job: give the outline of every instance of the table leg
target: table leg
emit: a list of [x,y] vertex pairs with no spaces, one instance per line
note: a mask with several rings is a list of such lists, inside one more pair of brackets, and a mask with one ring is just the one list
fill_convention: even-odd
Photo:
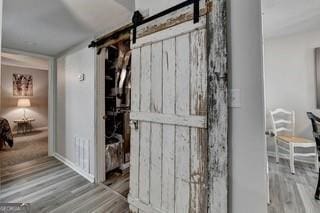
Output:
[[21,123],[18,123],[18,127],[17,132],[18,134],[21,133],[22,129],[23,128]]
[[24,127],[23,130],[23,134],[26,134],[26,123],[24,123],[23,126]]

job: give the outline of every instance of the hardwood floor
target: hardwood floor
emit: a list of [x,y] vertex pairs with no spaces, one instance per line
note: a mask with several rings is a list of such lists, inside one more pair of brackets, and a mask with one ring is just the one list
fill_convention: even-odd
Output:
[[31,208],[32,212],[59,212],[63,213],[70,212],[97,212],[120,213],[124,213],[128,212],[128,204],[125,198],[112,190],[108,187],[102,184],[92,184],[71,169],[54,158],[49,157],[46,157],[0,169],[0,203],[31,203]]
[[314,195],[316,187],[318,175],[315,171],[314,165],[297,162],[295,163],[296,172],[295,176],[291,174],[288,160],[280,159],[280,163],[278,164],[275,163],[275,158],[269,158],[270,191],[270,195],[271,203],[268,208],[269,213],[320,213],[320,201],[314,200]]
[[122,174],[119,172],[114,172],[106,177],[106,182],[105,180],[104,184],[109,187],[113,190],[125,197],[127,197],[129,192],[129,180],[130,176],[129,173],[123,174]]

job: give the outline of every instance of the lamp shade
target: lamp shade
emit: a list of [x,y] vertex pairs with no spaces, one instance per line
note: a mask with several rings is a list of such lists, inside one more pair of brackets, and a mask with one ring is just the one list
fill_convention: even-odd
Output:
[[30,99],[18,99],[18,101],[17,106],[20,107],[31,107],[31,104]]

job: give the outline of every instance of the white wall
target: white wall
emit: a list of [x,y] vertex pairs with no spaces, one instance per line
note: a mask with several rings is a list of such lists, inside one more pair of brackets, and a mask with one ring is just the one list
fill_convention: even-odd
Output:
[[135,0],[135,4],[136,10],[145,11],[143,10],[148,10],[150,16],[162,11],[163,10],[168,9],[168,8],[185,1],[186,0],[163,0],[159,1],[153,0]]
[[[229,204],[230,212],[237,213],[257,212],[262,213],[267,213],[266,182],[266,149],[264,139],[265,120],[264,117],[264,101],[262,64],[261,11],[260,1],[254,0],[244,0],[240,1],[232,0],[228,0],[229,50],[230,88],[234,88],[241,89],[241,101],[242,107],[230,110],[229,134],[230,160],[230,195]],[[150,15],[160,11],[183,1],[184,0],[168,0],[164,1],[136,0],[136,9],[143,10],[150,9]]]
[[310,111],[315,112],[316,104],[315,66],[314,48],[320,47],[320,31],[303,33],[284,37],[269,39],[265,40],[265,79],[267,114],[267,127],[271,129],[271,121],[269,111],[279,107],[290,110],[294,110],[296,114],[296,134],[302,136],[312,139],[312,132],[310,120],[307,117],[306,112]]
[[36,119],[32,124],[35,129],[48,127],[48,70],[41,70],[29,68],[18,67],[12,66],[2,65],[1,68],[2,81],[1,112],[1,116],[5,118],[9,121],[11,128],[15,131],[17,126],[13,121],[17,119],[21,119],[23,116],[23,109],[17,107],[17,102],[20,97],[13,97],[13,74],[28,74],[33,76],[33,97],[28,97],[31,103],[31,107],[26,109],[26,116]]
[[[57,130],[57,137],[55,151],[64,158],[76,164],[75,159],[74,137],[78,137],[85,140],[89,140],[90,146],[90,169],[89,174],[94,175],[94,108],[94,81],[95,65],[94,50],[87,48],[88,41],[85,45],[81,45],[69,51],[57,59]],[[79,81],[78,76],[81,72],[85,74],[85,81]]]
[[231,156],[230,175],[231,189],[230,202],[231,212],[238,213],[246,213],[250,212],[263,213],[267,213],[266,182],[266,150],[264,138],[265,121],[264,116],[264,99],[262,61],[262,41],[261,10],[260,1],[254,0],[228,0],[228,5],[229,43],[228,41],[229,50],[230,88],[241,89],[241,108],[234,108],[230,109],[229,138]]

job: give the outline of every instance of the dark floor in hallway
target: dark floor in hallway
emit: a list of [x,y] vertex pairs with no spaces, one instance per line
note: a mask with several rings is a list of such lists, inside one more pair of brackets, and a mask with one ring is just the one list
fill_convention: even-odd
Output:
[[314,196],[318,175],[315,171],[314,165],[299,162],[295,162],[296,174],[294,175],[291,174],[288,160],[280,159],[280,163],[278,164],[275,163],[275,158],[269,158],[270,191],[270,195],[271,203],[268,208],[269,213],[320,213],[320,201],[315,200]]

